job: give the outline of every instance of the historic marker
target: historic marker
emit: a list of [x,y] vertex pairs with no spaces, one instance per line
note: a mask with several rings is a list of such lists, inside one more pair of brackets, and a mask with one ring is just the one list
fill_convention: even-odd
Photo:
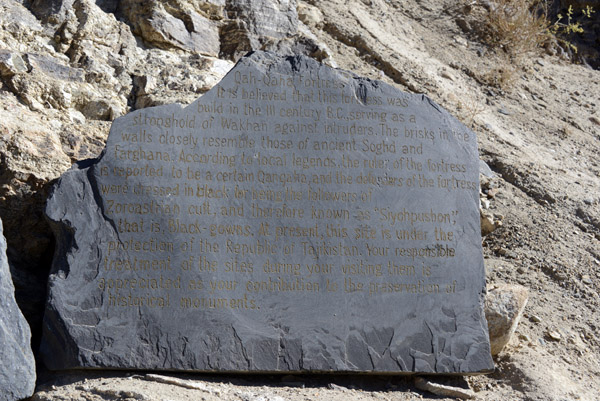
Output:
[[50,368],[102,367],[138,369],[275,372],[283,371],[481,373],[493,368],[482,302],[485,286],[478,209],[478,155],[475,135],[427,97],[403,93],[389,85],[330,68],[304,57],[283,57],[256,52],[241,60],[217,86],[188,107],[174,105],[138,110],[114,121],[103,155],[97,160],[80,163],[60,177],[46,209],[58,239],[46,314],[42,349]]

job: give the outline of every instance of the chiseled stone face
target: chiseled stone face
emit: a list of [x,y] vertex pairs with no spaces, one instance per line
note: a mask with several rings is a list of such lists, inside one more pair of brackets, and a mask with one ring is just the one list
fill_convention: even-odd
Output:
[[475,135],[426,96],[406,94],[386,84],[327,67],[305,57],[282,57],[256,52],[241,60],[216,87],[186,108],[174,105],[139,110],[114,121],[104,154],[97,160],[82,162],[60,177],[46,209],[58,239],[46,314],[42,350],[51,369],[95,367],[180,370],[277,372],[286,371],[481,373],[493,368],[482,302],[485,287],[478,209],[478,155]]

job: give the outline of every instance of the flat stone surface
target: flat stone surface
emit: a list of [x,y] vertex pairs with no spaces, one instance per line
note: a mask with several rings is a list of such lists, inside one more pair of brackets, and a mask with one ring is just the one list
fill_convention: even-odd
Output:
[[280,57],[258,51],[241,60],[216,87],[186,108],[174,105],[138,110],[115,121],[101,158],[79,163],[61,177],[47,203],[47,213],[57,237],[57,251],[50,280],[42,349],[46,364],[53,369],[88,367],[212,371],[246,371],[486,373],[493,369],[486,323],[482,308],[485,286],[478,208],[478,155],[475,135],[426,96],[406,94],[388,85],[324,66],[306,57]]
[[6,254],[6,241],[3,235],[3,225],[0,219],[0,344],[2,348],[0,352],[0,401],[9,401],[18,400],[29,397],[33,394],[36,379],[35,362],[30,343],[31,339],[30,329],[16,302],[14,295],[15,289],[12,281]]

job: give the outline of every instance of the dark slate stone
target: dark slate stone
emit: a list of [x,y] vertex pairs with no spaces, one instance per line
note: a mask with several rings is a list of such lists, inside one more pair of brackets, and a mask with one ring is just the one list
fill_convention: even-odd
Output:
[[346,71],[332,69],[304,57],[281,57],[258,51],[241,60],[216,87],[189,106],[171,105],[139,110],[115,120],[101,158],[76,165],[59,179],[47,204],[47,214],[57,237],[57,250],[50,279],[42,349],[47,365],[52,369],[108,367],[112,368],[263,372],[304,371],[318,372],[481,373],[493,369],[486,323],[482,308],[485,287],[478,205],[478,155],[475,135],[425,95],[409,95],[381,82],[362,78]]
[[0,354],[0,395],[0,401],[9,401],[18,400],[29,397],[33,394],[36,378],[34,357],[30,345],[31,336],[30,329],[15,300],[14,295],[15,288],[12,281],[6,254],[6,241],[3,235],[2,221],[0,219],[0,343],[2,347]]

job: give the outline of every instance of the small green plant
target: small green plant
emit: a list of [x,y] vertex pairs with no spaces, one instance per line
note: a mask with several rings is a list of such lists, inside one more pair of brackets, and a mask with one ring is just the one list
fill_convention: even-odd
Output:
[[484,22],[480,31],[482,39],[495,49],[501,62],[483,78],[490,84],[508,90],[512,85],[519,71],[534,52],[544,45],[556,43],[573,53],[577,53],[577,47],[572,43],[574,35],[584,34],[584,27],[586,20],[591,18],[595,11],[592,7],[587,6],[577,11],[570,5],[565,15],[558,14],[555,21],[551,22],[554,18],[549,17],[547,0],[491,0],[484,17]]
[[[557,14],[557,19],[549,28],[549,32],[556,37],[561,44],[577,53],[577,48],[570,40],[566,39],[573,34],[581,34],[585,32],[581,21],[576,20],[575,13],[572,5],[570,5],[566,13],[566,22],[562,22],[565,18],[562,14]],[[596,11],[590,6],[588,5],[580,11],[583,18],[592,19],[592,14]]]

